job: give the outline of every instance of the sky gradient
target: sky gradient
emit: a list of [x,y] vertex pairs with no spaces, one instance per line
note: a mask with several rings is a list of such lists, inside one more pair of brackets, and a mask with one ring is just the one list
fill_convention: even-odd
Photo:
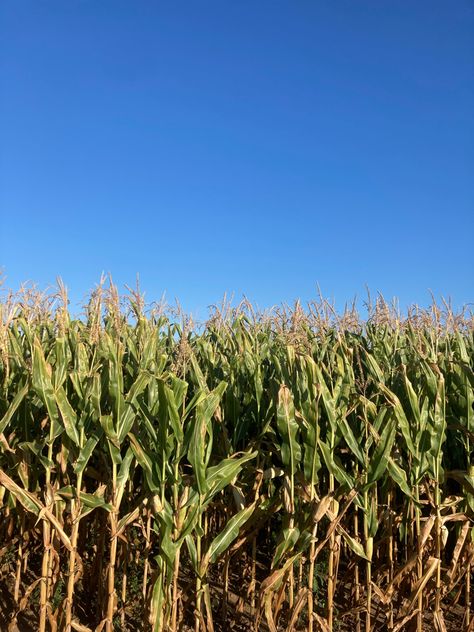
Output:
[[70,290],[74,309],[105,271],[120,286],[134,283],[137,272],[149,301],[164,294],[200,316],[226,292],[239,298],[244,294],[261,306],[314,298],[317,285],[341,307],[356,295],[363,297],[366,285],[390,298],[397,295],[402,305],[430,302],[429,289],[459,305],[474,301],[474,4],[470,1],[247,1],[156,2],[140,0],[4,0],[0,5],[0,263],[12,288],[29,279],[45,287],[61,275]]

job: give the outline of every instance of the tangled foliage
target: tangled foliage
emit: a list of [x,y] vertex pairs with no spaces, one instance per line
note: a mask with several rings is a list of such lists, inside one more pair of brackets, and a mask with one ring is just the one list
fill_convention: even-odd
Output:
[[10,592],[12,606],[3,616],[11,630],[34,618],[33,630],[179,630],[212,630],[230,622],[249,630],[333,630],[345,625],[356,630],[446,629],[446,615],[458,608],[460,629],[472,630],[470,603],[474,550],[474,322],[471,313],[454,314],[447,305],[410,310],[404,318],[379,296],[363,321],[352,306],[340,315],[324,300],[259,313],[246,301],[234,309],[226,303],[212,310],[208,323],[197,327],[179,310],[167,310],[162,304],[148,308],[138,290],[122,298],[115,288],[101,283],[91,296],[82,319],[71,318],[65,286],[47,296],[30,289],[6,295],[0,305],[0,574],[3,590]]

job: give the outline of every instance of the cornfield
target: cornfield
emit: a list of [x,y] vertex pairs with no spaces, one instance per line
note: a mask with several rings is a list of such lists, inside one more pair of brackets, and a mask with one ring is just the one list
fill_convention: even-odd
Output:
[[353,307],[340,315],[324,300],[259,313],[249,303],[212,309],[207,324],[196,326],[181,311],[146,305],[138,290],[121,297],[114,286],[98,285],[79,319],[72,318],[63,284],[47,296],[30,289],[4,294],[0,307],[0,626],[2,630],[76,631],[149,630],[154,632],[186,630],[315,631],[474,630],[471,593],[474,559],[474,320],[468,312],[456,314],[446,304],[411,310],[403,317],[379,296],[362,320]]

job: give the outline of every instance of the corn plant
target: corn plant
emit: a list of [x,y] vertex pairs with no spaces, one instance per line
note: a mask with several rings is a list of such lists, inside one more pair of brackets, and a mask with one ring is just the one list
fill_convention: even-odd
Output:
[[138,289],[123,297],[102,279],[78,319],[70,315],[65,285],[49,296],[25,287],[18,294],[6,293],[0,304],[0,588],[14,603],[0,627],[13,630],[29,618],[40,632],[133,630],[202,632],[233,623],[255,630],[326,631],[354,628],[357,632],[446,629],[446,616],[456,617],[458,629],[472,632],[471,590],[474,561],[474,319],[467,311],[455,314],[445,306],[409,310],[405,318],[379,298],[362,321],[353,306],[340,314],[325,300],[259,314],[248,302],[214,309],[208,322],[196,327],[181,311],[147,307]]

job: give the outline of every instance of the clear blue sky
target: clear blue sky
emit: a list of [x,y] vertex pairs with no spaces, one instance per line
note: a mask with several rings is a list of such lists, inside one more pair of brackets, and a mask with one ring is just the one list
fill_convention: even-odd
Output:
[[293,0],[206,0],[182,2],[137,0],[1,0],[0,7],[0,262],[12,287],[29,278],[44,287],[61,274],[76,303],[97,282],[102,271],[111,272],[118,285],[133,284],[138,272],[148,299],[179,297],[185,308],[202,313],[226,291],[240,297],[244,292],[261,306],[315,296],[317,284],[342,307],[345,300],[364,293],[365,284],[407,303],[429,301],[429,289],[460,304],[474,301],[474,5],[473,1]]

